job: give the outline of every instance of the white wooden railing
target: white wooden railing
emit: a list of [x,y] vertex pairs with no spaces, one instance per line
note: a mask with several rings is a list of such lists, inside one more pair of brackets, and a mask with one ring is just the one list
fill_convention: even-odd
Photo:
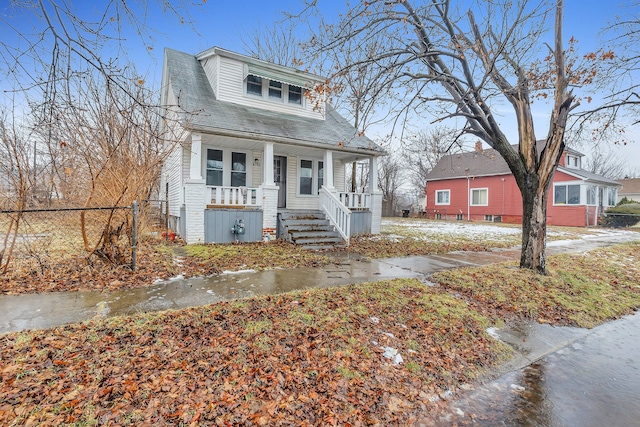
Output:
[[335,194],[329,191],[323,186],[320,190],[319,194],[320,196],[320,207],[326,214],[331,223],[345,240],[347,245],[349,245],[351,219],[350,221],[351,212],[341,201]]
[[341,192],[340,191],[339,196],[340,201],[349,209],[371,209],[371,194],[367,193]]
[[262,205],[262,190],[258,188],[219,186],[214,187],[210,187],[211,191],[211,204],[221,206],[235,206],[256,207]]

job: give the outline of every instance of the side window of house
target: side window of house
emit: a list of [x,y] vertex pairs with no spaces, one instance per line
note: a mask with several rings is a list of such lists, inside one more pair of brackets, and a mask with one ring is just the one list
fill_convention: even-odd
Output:
[[242,153],[232,152],[231,187],[246,186],[247,179],[246,178],[247,173],[246,160],[246,153]]
[[251,94],[259,96],[262,96],[262,78],[255,76],[251,75],[247,75],[247,86],[246,88],[247,94]]
[[436,192],[436,204],[441,205],[449,205],[450,203],[450,190],[439,190],[437,191]]
[[610,206],[614,206],[616,205],[617,195],[617,190],[613,188],[609,188],[608,191],[608,205]]
[[590,205],[596,205],[597,193],[597,187],[595,186],[588,186],[587,189],[587,204]]
[[222,150],[208,149],[207,151],[206,174],[206,185],[215,186],[222,186],[223,182],[223,154]]
[[471,192],[471,205],[481,206],[485,206],[488,205],[488,189],[472,189]]
[[296,104],[301,105],[302,103],[302,88],[297,86],[294,86],[290,85],[289,87],[288,98],[288,102],[292,104]]
[[554,192],[554,204],[561,204],[576,205],[580,204],[580,185],[556,185]]
[[300,194],[308,195],[312,195],[313,173],[313,161],[309,160],[300,160],[300,175],[299,190]]

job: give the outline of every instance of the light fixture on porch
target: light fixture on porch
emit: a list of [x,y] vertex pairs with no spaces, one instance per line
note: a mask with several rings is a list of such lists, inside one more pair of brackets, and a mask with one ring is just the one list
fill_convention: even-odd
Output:
[[253,166],[260,166],[260,160],[259,158],[255,158],[253,164]]

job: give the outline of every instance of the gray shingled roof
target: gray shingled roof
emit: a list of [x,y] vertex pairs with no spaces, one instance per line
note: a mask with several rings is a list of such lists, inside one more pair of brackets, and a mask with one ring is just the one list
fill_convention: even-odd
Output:
[[360,152],[365,151],[371,154],[384,154],[384,150],[365,136],[358,136],[355,129],[328,104],[326,108],[326,120],[321,120],[308,118],[220,101],[216,99],[201,63],[192,55],[170,49],[165,49],[165,57],[169,82],[181,108],[185,113],[183,117],[185,126],[191,130],[209,133],[219,133],[232,132],[239,135],[259,135],[266,140],[273,139],[283,142],[311,145],[320,144],[334,146],[347,151]]
[[626,194],[640,194],[640,178],[625,178],[627,179],[622,179],[617,182],[622,185],[622,189],[619,191],[619,195],[623,196]]
[[[427,175],[427,180],[430,181],[457,178],[488,176],[512,174],[506,162],[495,149],[487,149],[485,150],[461,153],[444,156]],[[618,182],[590,172],[580,169],[574,169],[563,167],[557,167],[560,171],[577,176],[584,180],[591,181],[613,185],[619,185]],[[572,153],[578,153],[574,149]]]

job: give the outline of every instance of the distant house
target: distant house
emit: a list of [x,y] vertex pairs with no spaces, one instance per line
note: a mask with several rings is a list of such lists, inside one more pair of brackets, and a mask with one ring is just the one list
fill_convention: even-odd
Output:
[[[362,135],[321,98],[309,96],[314,88],[323,84],[325,79],[309,73],[255,59],[215,47],[194,56],[170,49],[165,50],[163,70],[161,103],[177,144],[164,166],[163,179],[168,186],[171,221],[173,228],[188,242],[262,241],[282,237],[308,244],[343,241],[358,233],[379,233],[382,197],[377,188],[377,158],[385,153],[380,147]],[[351,194],[345,190],[345,166],[356,160],[368,160],[370,167],[368,192]],[[323,237],[322,230],[335,234]]]
[[[478,141],[474,151],[449,155],[442,158],[428,175],[426,191],[427,199],[426,208],[428,217],[432,218],[517,223],[522,222],[522,198],[516,182],[507,164],[495,149],[482,149],[482,145]],[[597,225],[598,216],[605,209],[616,204],[619,184],[602,176],[586,171],[581,168],[583,154],[571,149],[566,149],[561,158],[553,179],[547,209],[547,221],[548,225],[581,226]]]
[[621,186],[618,192],[618,201],[625,197],[630,200],[640,202],[640,178],[636,178],[628,179],[629,178],[616,181],[621,185]]

